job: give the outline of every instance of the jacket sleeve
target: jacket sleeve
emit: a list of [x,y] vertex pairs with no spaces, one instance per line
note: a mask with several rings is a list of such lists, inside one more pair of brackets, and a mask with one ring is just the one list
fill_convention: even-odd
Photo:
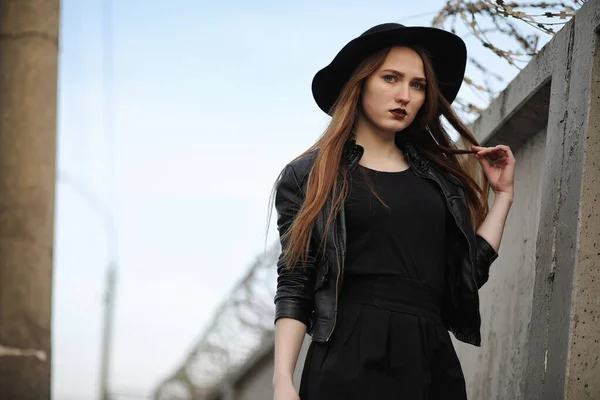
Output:
[[286,242],[281,237],[288,230],[295,218],[304,200],[304,194],[302,190],[292,167],[288,164],[284,169],[281,177],[276,186],[275,203],[277,214],[277,227],[280,235],[281,251],[277,264],[277,287],[274,299],[275,305],[275,322],[280,318],[291,318],[301,321],[308,327],[313,308],[313,295],[315,258],[311,253],[306,260],[298,263],[292,271],[287,270],[283,257],[288,247]]
[[476,263],[475,268],[477,283],[478,288],[481,288],[487,281],[489,277],[489,270],[491,265],[495,260],[498,256],[498,254],[488,242],[484,238],[477,234],[476,235]]
[[[477,287],[479,289],[486,283],[489,278],[489,272],[491,264],[493,263],[498,256],[498,254],[486,240],[475,232],[476,244],[475,242],[476,249],[475,253],[476,257],[475,261],[475,274]],[[467,201],[467,197],[461,184],[459,190],[465,206],[468,210]]]

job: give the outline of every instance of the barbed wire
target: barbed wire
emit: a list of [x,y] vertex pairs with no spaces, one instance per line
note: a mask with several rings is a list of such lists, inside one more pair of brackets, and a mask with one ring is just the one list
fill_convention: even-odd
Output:
[[[475,37],[482,46],[495,54],[511,68],[521,69],[525,65],[539,52],[541,35],[553,35],[557,32],[554,27],[558,25],[562,26],[572,18],[586,1],[580,0],[572,0],[568,2],[505,2],[501,0],[482,0],[473,2],[460,0],[448,0],[431,22],[432,26],[456,33],[460,25],[468,30],[462,38]],[[507,84],[503,76],[496,73],[482,62],[473,57],[469,57],[468,62],[485,77],[479,80],[470,75],[465,77],[464,84],[473,91],[478,98],[482,99],[483,105],[476,105],[459,95],[452,106],[467,119],[476,118],[489,104]],[[499,37],[511,39],[509,46],[499,44]],[[525,32],[534,28],[532,33]]]
[[213,320],[208,323],[205,330],[177,371],[158,386],[154,392],[154,400],[171,400],[206,399],[227,374],[241,367],[261,345],[265,337],[274,332],[274,308],[273,301],[276,285],[276,264],[280,251],[280,245],[278,241],[267,251],[256,258],[248,272],[214,313]]

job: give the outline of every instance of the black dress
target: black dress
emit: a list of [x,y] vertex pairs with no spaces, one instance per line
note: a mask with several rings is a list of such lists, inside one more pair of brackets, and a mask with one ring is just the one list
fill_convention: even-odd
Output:
[[[410,169],[399,172],[386,172],[376,171],[359,165],[351,174],[351,188],[346,203],[347,253],[343,282],[339,298],[336,327],[330,341],[326,343],[311,342],[304,365],[299,393],[301,400],[370,399],[440,400],[444,399],[463,400],[467,398],[463,373],[448,332],[441,320],[440,311],[446,273],[446,226],[448,215],[444,198],[434,183],[419,177]],[[372,187],[389,208],[384,207],[370,192],[366,182],[371,182]]]

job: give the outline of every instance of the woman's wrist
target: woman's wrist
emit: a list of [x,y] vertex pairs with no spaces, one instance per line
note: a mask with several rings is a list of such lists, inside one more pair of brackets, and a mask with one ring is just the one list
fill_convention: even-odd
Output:
[[276,373],[273,378],[273,385],[274,387],[291,385],[293,386],[293,377],[291,374],[287,373]]
[[496,192],[495,195],[495,200],[498,199],[502,201],[504,201],[508,203],[512,203],[514,199],[514,193],[512,192]]

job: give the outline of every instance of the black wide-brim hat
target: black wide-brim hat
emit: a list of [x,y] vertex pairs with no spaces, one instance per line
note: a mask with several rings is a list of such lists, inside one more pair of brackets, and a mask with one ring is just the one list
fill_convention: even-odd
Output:
[[351,41],[342,48],[330,64],[319,71],[314,77],[312,83],[312,90],[314,98],[320,108],[326,113],[331,115],[333,106],[347,81],[358,66],[365,58],[377,51],[390,46],[417,45],[423,48],[429,52],[441,93],[449,103],[453,102],[457,95],[463,81],[467,58],[467,50],[464,41],[456,35],[447,31],[430,27],[409,27],[396,23],[385,23],[373,27]]

